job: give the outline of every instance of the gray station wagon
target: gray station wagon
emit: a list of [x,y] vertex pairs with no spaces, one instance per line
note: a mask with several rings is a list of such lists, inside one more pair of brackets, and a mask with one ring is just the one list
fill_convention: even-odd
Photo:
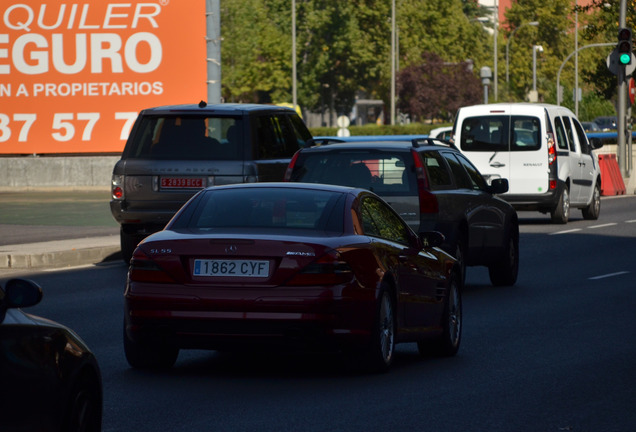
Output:
[[328,183],[369,189],[387,201],[415,232],[440,231],[445,237],[442,247],[459,261],[464,278],[466,266],[488,266],[491,283],[498,286],[512,285],[517,281],[519,261],[519,231],[517,213],[510,205],[495,195],[508,191],[507,179],[497,179],[489,186],[474,165],[450,143],[435,139],[416,139],[404,142],[361,141],[341,143],[315,138],[317,143],[326,142],[328,144],[301,149],[296,153],[286,173],[286,180],[310,183]]
[[300,117],[293,109],[272,105],[242,104],[221,104],[211,105],[201,104],[166,106],[146,109],[141,111],[133,127],[121,157],[114,167],[111,186],[112,198],[110,205],[113,216],[120,225],[121,243],[123,259],[128,262],[138,242],[147,236],[162,229],[183,204],[198,191],[209,186],[266,181],[282,181],[287,166],[294,153],[313,137]]

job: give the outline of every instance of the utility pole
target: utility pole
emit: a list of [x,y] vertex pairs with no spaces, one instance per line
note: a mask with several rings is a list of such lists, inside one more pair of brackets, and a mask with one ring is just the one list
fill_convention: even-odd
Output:
[[390,106],[390,124],[393,125],[395,124],[396,109],[396,0],[392,0],[391,27],[391,92],[390,99],[391,97]]
[[293,109],[297,110],[297,69],[296,61],[297,63],[296,40],[296,0],[292,0],[292,101]]
[[[624,178],[627,174],[626,166],[626,142],[625,138],[626,132],[626,115],[627,93],[626,70],[626,66],[621,64],[618,68],[617,79],[618,88],[617,113],[617,137],[618,157],[619,168]],[[619,25],[619,46],[616,50],[620,49],[621,31],[626,28],[626,0],[621,0],[620,4]],[[630,40],[631,38],[631,30],[630,32]]]
[[206,42],[207,80],[207,93],[208,103],[213,104],[220,103],[222,99],[221,92],[221,40],[220,5],[220,0],[206,0],[206,34],[205,38]]

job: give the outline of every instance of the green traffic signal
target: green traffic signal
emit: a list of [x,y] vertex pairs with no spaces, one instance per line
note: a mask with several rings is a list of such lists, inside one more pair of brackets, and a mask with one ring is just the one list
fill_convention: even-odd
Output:
[[618,34],[618,43],[617,47],[619,64],[622,65],[630,65],[632,61],[632,32],[630,28],[620,28]]
[[622,65],[629,65],[631,62],[631,55],[627,53],[623,53],[619,55],[619,63]]

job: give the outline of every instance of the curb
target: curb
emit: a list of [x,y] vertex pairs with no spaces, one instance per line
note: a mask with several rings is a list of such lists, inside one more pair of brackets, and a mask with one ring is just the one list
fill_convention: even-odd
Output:
[[119,241],[119,236],[108,236],[104,237],[77,239],[17,245],[0,246],[0,270],[59,268],[77,266],[121,259],[121,253]]

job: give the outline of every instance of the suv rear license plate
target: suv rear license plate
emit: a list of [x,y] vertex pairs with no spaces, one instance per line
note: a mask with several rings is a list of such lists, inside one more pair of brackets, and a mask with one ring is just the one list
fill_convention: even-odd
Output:
[[169,177],[161,177],[160,181],[160,185],[162,189],[182,189],[197,188],[199,189],[204,187],[204,178],[191,178]]
[[267,277],[269,274],[269,261],[257,260],[212,260],[196,259],[194,262],[193,276],[204,276],[243,277]]

